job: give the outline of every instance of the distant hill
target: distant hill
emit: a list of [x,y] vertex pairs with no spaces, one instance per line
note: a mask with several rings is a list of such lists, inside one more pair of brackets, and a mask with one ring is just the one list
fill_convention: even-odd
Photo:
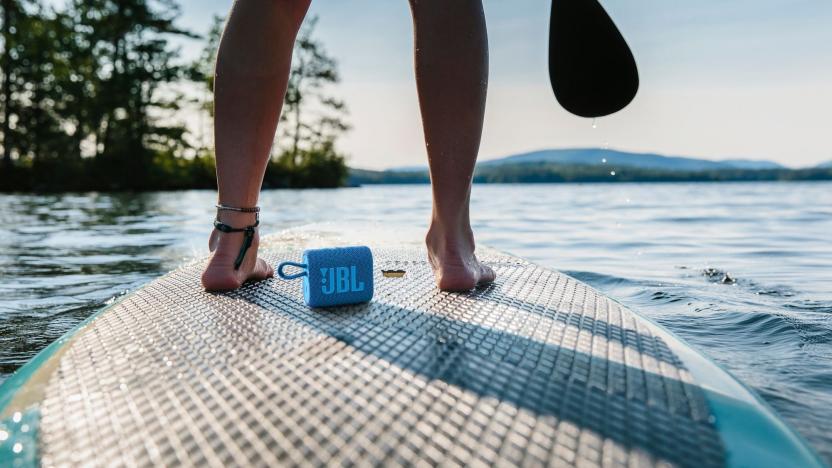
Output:
[[832,168],[832,161],[826,161],[828,162],[821,163],[815,166],[817,168]]
[[[478,163],[474,175],[474,183],[557,183],[580,182],[656,182],[753,181],[827,180],[832,180],[832,164],[822,167],[799,169],[790,169],[770,161],[736,160],[716,161],[599,149],[569,149],[536,151]],[[383,171],[350,169],[349,185],[378,184],[402,184],[429,183],[427,167],[408,167]]]
[[[518,154],[496,159],[478,162],[479,167],[499,166],[509,164],[542,163],[569,165],[596,165],[605,164],[609,166],[624,167],[677,171],[702,171],[724,169],[784,169],[782,165],[771,161],[761,160],[747,160],[737,159],[716,161],[676,156],[667,156],[650,153],[639,153],[597,148],[576,148],[572,149],[548,149]],[[426,167],[410,166],[392,169],[395,172],[420,172],[425,171]]]
[[733,159],[731,160],[720,160],[718,162],[730,168],[740,169],[757,170],[784,169],[786,167],[776,162],[765,160],[755,160]]

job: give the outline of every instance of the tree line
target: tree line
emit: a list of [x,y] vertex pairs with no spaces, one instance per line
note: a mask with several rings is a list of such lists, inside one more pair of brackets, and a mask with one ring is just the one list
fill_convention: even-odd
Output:
[[[141,190],[215,188],[214,147],[208,139],[196,137],[185,121],[190,117],[211,118],[214,62],[224,20],[216,17],[208,32],[201,35],[177,26],[181,11],[175,0],[69,0],[59,5],[46,0],[0,0],[1,25],[0,35],[0,191]],[[337,65],[314,36],[315,18],[304,24],[296,43],[290,80],[280,127],[264,183],[265,187],[332,187],[344,184],[347,174],[345,159],[336,149],[337,138],[348,130],[345,105],[328,93],[339,80]],[[196,60],[184,60],[175,42],[180,39],[204,41],[204,50]]]
[[[614,169],[608,165],[594,164],[564,164],[545,162],[531,162],[527,163],[509,163],[491,166],[479,166],[474,170],[473,183],[604,183],[627,182],[690,182],[815,181],[832,180],[832,168],[780,169],[727,169],[694,171],[655,169],[627,166]],[[431,182],[427,171],[384,171],[352,170],[348,182],[352,185],[383,184],[426,184]]]

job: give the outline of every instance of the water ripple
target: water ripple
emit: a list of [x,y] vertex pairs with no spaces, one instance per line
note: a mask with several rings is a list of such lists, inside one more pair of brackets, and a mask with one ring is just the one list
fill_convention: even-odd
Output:
[[[471,210],[478,241],[572,275],[671,329],[758,391],[789,422],[812,443],[826,460],[832,462],[832,437],[828,429],[832,414],[832,286],[832,203],[830,183],[729,183],[721,184],[646,184],[478,185],[473,189]],[[0,195],[0,381],[38,351],[115,298],[192,259],[205,255],[216,195],[206,190],[171,193],[129,194]],[[432,210],[428,185],[371,187],[331,190],[278,190],[263,192],[262,232],[269,233],[308,222],[377,222],[407,232],[423,230]]]

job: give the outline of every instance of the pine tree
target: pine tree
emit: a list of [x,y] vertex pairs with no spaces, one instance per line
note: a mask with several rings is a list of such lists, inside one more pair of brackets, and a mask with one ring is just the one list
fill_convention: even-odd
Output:
[[95,66],[83,79],[89,84],[91,92],[87,99],[83,126],[88,133],[83,143],[87,145],[97,160],[97,175],[113,188],[139,188],[151,178],[154,155],[161,152],[175,152],[183,150],[185,126],[181,124],[164,124],[164,117],[179,110],[179,96],[168,86],[183,77],[184,67],[177,63],[178,51],[171,47],[169,40],[172,36],[196,36],[177,27],[175,21],[179,15],[179,7],[171,0],[72,0],[67,10],[75,21],[73,27],[76,41],[85,48]]
[[11,149],[9,148],[10,134],[10,122],[9,118],[11,113],[10,108],[11,96],[10,77],[12,65],[12,56],[10,49],[13,42],[12,24],[14,15],[18,9],[17,1],[13,0],[2,0],[0,6],[2,9],[2,28],[0,31],[2,42],[2,56],[0,56],[0,100],[0,126],[1,124],[0,133],[3,139],[0,149],[4,166],[7,170],[11,170],[12,160]]
[[293,63],[289,78],[281,121],[281,136],[278,140],[278,145],[283,151],[281,157],[290,168],[298,167],[304,152],[331,150],[337,137],[349,129],[349,125],[344,121],[346,110],[344,102],[327,94],[327,88],[341,81],[337,71],[337,62],[325,52],[323,46],[313,35],[318,19],[311,16],[303,25],[297,37],[293,55]]
[[[268,187],[339,187],[346,181],[347,169],[344,157],[336,151],[335,145],[337,138],[350,128],[345,119],[347,113],[345,103],[327,93],[331,87],[339,82],[336,61],[325,52],[323,46],[313,35],[318,18],[311,17],[307,19],[300,31],[294,47],[293,60],[275,146],[278,151],[277,157],[269,164],[263,184]],[[224,23],[222,18],[216,16],[206,39],[206,45],[198,60],[191,65],[189,75],[193,81],[204,85],[209,91],[213,92],[215,59]],[[213,118],[213,104],[209,102],[200,107]]]

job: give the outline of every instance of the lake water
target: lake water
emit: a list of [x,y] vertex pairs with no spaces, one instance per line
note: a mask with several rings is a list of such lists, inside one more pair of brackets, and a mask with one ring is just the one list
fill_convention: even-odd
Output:
[[[478,241],[571,274],[669,328],[755,389],[830,462],[832,457],[832,183],[702,183],[676,184],[476,185],[473,192],[472,215]],[[206,191],[133,194],[0,195],[0,381],[69,329],[119,296],[137,288],[186,261],[207,254],[206,241],[214,212],[215,194]],[[332,221],[377,222],[414,233],[423,228],[431,211],[428,186],[378,186],[332,190],[276,190],[263,193],[262,234],[308,223]],[[734,281],[724,281],[726,272]]]

